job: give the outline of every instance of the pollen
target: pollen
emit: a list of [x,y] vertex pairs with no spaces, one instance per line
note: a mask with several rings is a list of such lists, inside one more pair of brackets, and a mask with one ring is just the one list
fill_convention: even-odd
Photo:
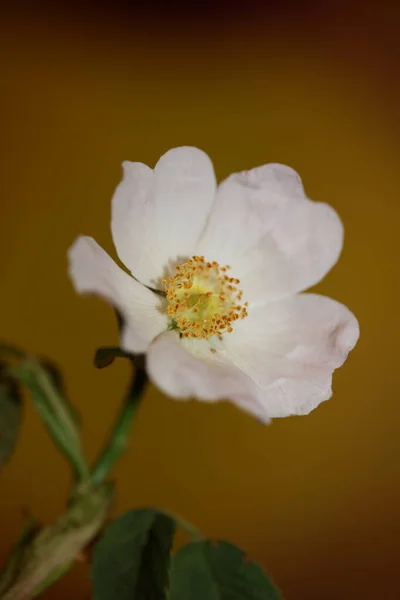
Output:
[[242,303],[243,291],[237,287],[241,280],[226,275],[227,270],[231,269],[230,265],[221,266],[215,261],[205,261],[204,256],[194,256],[176,267],[176,272],[174,276],[162,280],[169,304],[167,313],[185,338],[198,338],[207,339],[215,335],[219,336],[233,331],[233,323],[248,316],[248,303]]

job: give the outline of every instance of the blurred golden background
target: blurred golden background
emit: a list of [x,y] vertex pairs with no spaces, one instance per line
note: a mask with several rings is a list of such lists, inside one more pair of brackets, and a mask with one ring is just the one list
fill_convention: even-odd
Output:
[[[400,545],[400,410],[398,281],[400,116],[399,49],[400,14],[394,3],[322,2],[180,5],[153,2],[148,11],[119,3],[20,6],[12,5],[3,14],[0,35],[1,97],[0,337],[57,360],[65,371],[71,397],[81,410],[86,449],[93,458],[111,423],[127,381],[126,365],[117,364],[100,373],[91,365],[95,347],[118,342],[113,312],[104,302],[76,297],[66,274],[66,250],[79,233],[90,234],[113,253],[109,225],[111,195],[121,176],[120,162],[126,159],[153,164],[170,146],[197,145],[212,157],[218,178],[271,161],[290,164],[301,174],[309,197],[333,204],[345,223],[346,237],[343,258],[316,290],[346,303],[360,319],[361,341],[334,379],[334,397],[307,417],[277,420],[267,428],[225,402],[215,406],[173,402],[151,388],[138,418],[130,448],[116,470],[119,491],[115,513],[143,505],[157,505],[185,516],[210,536],[233,540],[270,571],[288,600],[393,600],[399,598],[398,565]],[[0,474],[0,559],[4,558],[21,526],[23,507],[49,524],[64,507],[69,481],[68,467],[54,449],[28,401],[20,441],[12,461]],[[46,599],[89,598],[89,582],[86,567],[78,566],[45,595]]]

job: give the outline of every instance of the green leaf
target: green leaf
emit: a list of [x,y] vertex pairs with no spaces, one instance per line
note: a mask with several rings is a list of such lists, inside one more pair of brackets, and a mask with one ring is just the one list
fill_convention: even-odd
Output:
[[[0,371],[12,381],[22,384],[28,388],[35,406],[53,439],[70,461],[80,481],[88,480],[89,470],[82,449],[80,435],[78,428],[79,422],[79,415],[67,398],[65,386],[61,373],[57,366],[51,361],[30,356],[20,349],[12,345],[0,342],[0,356],[4,356],[4,360],[0,361]],[[1,447],[2,421],[5,417],[0,409],[0,465],[2,454]],[[13,429],[7,425],[3,427],[9,437]],[[3,395],[5,390],[0,391]]]
[[209,541],[202,541],[188,544],[179,550],[172,561],[170,600],[283,600],[280,593],[260,566],[247,560],[243,551],[230,543],[221,541],[217,543]]
[[175,523],[171,518],[153,509],[143,509],[130,511],[113,522],[107,529],[95,548],[92,567],[93,595],[93,600],[167,600],[167,593],[169,581],[170,553],[175,532]]
[[55,388],[58,390],[60,399],[63,401],[65,409],[69,414],[71,419],[76,425],[80,425],[80,416],[78,410],[73,406],[68,397],[65,381],[62,373],[58,365],[47,359],[40,359],[40,364],[47,372]]
[[4,365],[0,362],[0,466],[4,464],[10,459],[15,447],[19,431],[22,418],[22,406],[20,392],[18,385],[13,379],[4,375]]
[[69,460],[80,482],[89,480],[89,469],[83,451],[79,432],[75,420],[72,416],[69,406],[54,383],[54,379],[40,363],[34,358],[27,358],[9,369],[9,373],[17,380],[28,388],[33,402],[42,420],[54,441]]

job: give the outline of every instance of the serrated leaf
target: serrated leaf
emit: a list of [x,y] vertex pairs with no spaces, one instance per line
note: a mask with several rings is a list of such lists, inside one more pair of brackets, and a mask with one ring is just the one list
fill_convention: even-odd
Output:
[[130,511],[113,522],[107,529],[95,548],[92,567],[93,595],[93,600],[167,600],[167,591],[169,582],[170,553],[175,531],[175,523],[171,518],[153,509],[143,509]]
[[0,364],[0,466],[6,463],[10,458],[14,450],[16,443],[22,418],[22,406],[20,392],[17,383],[10,378],[6,377],[2,374],[3,368]]
[[283,600],[281,594],[261,567],[255,563],[247,560],[244,551],[231,544],[223,541],[216,543],[209,541],[202,541],[188,544],[179,550],[172,561],[170,600]]

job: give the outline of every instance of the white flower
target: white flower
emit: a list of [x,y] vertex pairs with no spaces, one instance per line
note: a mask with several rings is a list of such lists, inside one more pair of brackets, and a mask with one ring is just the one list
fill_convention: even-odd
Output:
[[[343,228],[337,213],[326,204],[310,201],[305,195],[300,178],[292,168],[278,164],[270,164],[230,176],[217,187],[212,163],[205,153],[191,146],[169,150],[152,169],[141,163],[124,162],[124,178],[117,188],[112,201],[112,234],[119,257],[133,275],[126,274],[91,237],[79,237],[69,251],[70,273],[77,292],[99,295],[111,302],[123,315],[125,321],[120,347],[133,353],[147,353],[147,370],[153,382],[168,395],[178,398],[196,397],[209,402],[230,398],[234,403],[263,420],[295,414],[306,414],[331,397],[332,372],[342,365],[360,335],[357,320],[344,305],[323,296],[299,293],[320,281],[337,261],[343,244]],[[165,292],[167,296],[155,293],[148,288]]]

